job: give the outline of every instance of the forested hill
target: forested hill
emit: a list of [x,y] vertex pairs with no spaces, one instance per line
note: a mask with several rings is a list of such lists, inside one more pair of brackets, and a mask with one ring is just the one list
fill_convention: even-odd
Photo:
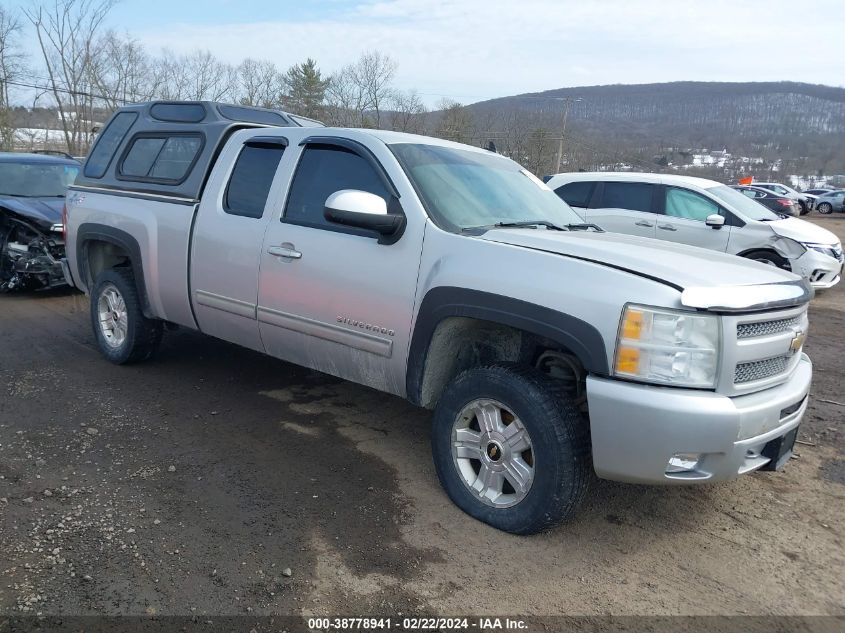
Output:
[[746,83],[674,82],[657,84],[595,86],[560,89],[501,98],[475,104],[471,108],[480,112],[489,108],[499,110],[514,108],[536,110],[562,109],[567,100],[575,100],[570,107],[570,121],[586,120],[613,123],[636,123],[651,126],[656,130],[706,125],[713,134],[770,134],[845,133],[845,88],[789,82]]
[[569,107],[567,126],[577,136],[598,141],[613,140],[614,144],[640,148],[655,147],[728,149],[735,153],[758,154],[762,148],[783,153],[783,158],[811,157],[810,163],[822,168],[841,169],[845,163],[845,88],[790,82],[758,82],[736,83],[708,82],[673,82],[656,84],[592,86],[559,89],[500,98],[474,104],[468,107],[477,116],[516,111],[541,115],[561,121],[564,108]]

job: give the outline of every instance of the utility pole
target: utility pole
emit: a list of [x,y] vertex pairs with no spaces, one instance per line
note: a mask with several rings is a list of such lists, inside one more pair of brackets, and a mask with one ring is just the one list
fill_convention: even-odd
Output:
[[556,163],[556,168],[555,173],[560,173],[561,168],[563,149],[563,145],[567,121],[570,108],[573,103],[583,101],[579,98],[564,97],[556,99],[564,102],[564,107],[562,117],[561,134],[559,139]]

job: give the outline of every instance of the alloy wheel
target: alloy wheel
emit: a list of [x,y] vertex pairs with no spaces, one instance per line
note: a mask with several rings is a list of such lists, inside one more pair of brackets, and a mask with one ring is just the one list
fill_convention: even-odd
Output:
[[119,348],[124,344],[128,331],[128,316],[124,298],[114,284],[109,283],[103,286],[97,301],[100,331],[107,345],[112,348]]
[[506,508],[517,504],[523,500],[530,490],[534,479],[535,463],[531,440],[528,431],[518,417],[503,404],[494,400],[476,399],[466,405],[455,419],[452,432],[452,453],[454,464],[462,481],[473,494],[485,504],[497,508]]

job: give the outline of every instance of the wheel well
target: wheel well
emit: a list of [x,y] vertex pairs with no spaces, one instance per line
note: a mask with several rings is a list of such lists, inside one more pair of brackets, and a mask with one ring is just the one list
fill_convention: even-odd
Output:
[[148,318],[153,318],[146,291],[139,253],[132,250],[134,242],[120,243],[119,239],[112,240],[109,236],[102,240],[100,235],[82,240],[78,251],[80,274],[88,292],[92,291],[96,279],[105,270],[118,267],[127,268],[132,271],[143,314]]
[[[539,367],[554,377],[569,383],[577,395],[581,393],[586,374],[582,364],[571,351],[546,338],[514,327],[476,318],[453,316],[444,319],[437,324],[426,353],[420,391],[420,405],[429,409],[434,408],[446,386],[461,372],[472,367],[499,362],[512,362]],[[555,371],[550,370],[551,363],[559,368]],[[557,358],[556,362],[550,363],[550,358]]]
[[120,266],[131,266],[130,254],[122,247],[110,242],[99,240],[89,240],[84,243],[83,248],[85,263],[84,268],[87,288],[92,288],[95,280],[105,270]]
[[791,265],[789,259],[785,257],[772,248],[753,248],[737,254],[739,257],[750,258],[750,256],[757,254],[765,254],[772,255],[779,260],[783,262],[782,269],[791,271]]

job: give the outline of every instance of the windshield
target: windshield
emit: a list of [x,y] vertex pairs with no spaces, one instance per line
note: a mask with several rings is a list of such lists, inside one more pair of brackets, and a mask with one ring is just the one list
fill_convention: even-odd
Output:
[[779,219],[779,216],[760,203],[748,197],[740,192],[725,185],[720,186],[707,189],[707,192],[726,204],[730,210],[738,212],[747,219],[762,221],[770,221]]
[[409,178],[415,186],[428,212],[440,227],[454,232],[473,227],[486,227],[501,223],[543,221],[560,226],[582,223],[581,218],[541,181],[514,162],[499,155],[425,144],[396,144],[389,146],[399,160]]
[[58,163],[34,162],[0,162],[0,195],[28,197],[64,197],[67,187],[74,182],[79,170],[77,165]]

